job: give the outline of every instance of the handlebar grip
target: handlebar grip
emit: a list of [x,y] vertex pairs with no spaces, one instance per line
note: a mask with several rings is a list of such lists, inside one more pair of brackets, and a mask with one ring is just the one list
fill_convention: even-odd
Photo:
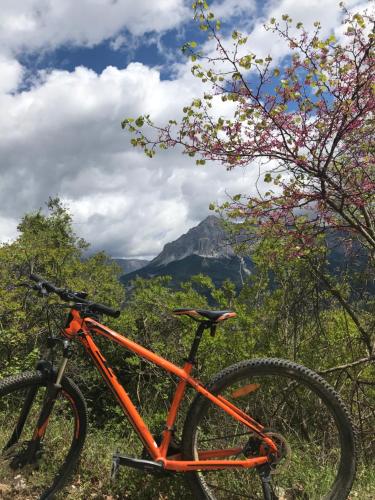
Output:
[[32,273],[29,278],[38,283],[40,283],[48,290],[46,291],[51,291],[56,292],[60,291],[58,288],[48,281],[40,276]]
[[90,302],[85,300],[85,297],[88,295],[84,292],[69,292],[68,290],[57,288],[57,287],[40,276],[35,274],[30,274],[30,279],[36,282],[41,284],[47,291],[56,293],[63,299],[68,300],[72,300],[75,302],[80,302],[89,306],[92,311],[100,313],[116,318],[120,316],[121,312],[120,310],[116,310],[102,304]]
[[94,311],[116,318],[120,317],[121,311],[119,310],[115,310],[107,306],[97,303],[91,303],[90,308]]

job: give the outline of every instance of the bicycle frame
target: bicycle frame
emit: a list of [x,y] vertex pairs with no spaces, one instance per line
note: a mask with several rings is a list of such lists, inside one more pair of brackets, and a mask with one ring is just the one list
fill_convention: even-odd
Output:
[[[277,449],[276,445],[268,436],[263,433],[264,427],[227,400],[220,396],[216,396],[208,391],[199,381],[190,375],[193,367],[192,363],[188,361],[181,368],[89,317],[82,318],[78,310],[72,309],[68,326],[64,330],[64,335],[70,339],[77,338],[92,359],[98,370],[115,396],[134,429],[152,457],[154,461],[161,463],[165,469],[177,472],[185,472],[195,470],[210,470],[230,468],[252,468],[260,466],[268,462],[270,457],[266,454],[241,460],[229,460],[225,458],[241,453],[242,448],[235,448],[220,450],[206,450],[198,453],[198,460],[182,460],[180,453],[167,458],[168,448],[172,438],[174,426],[180,405],[188,384],[235,419],[257,434],[268,448],[268,453],[275,453]],[[161,444],[157,444],[153,436],[123,387],[120,383],[92,338],[92,333],[103,336],[179,378],[179,380],[167,417]]]

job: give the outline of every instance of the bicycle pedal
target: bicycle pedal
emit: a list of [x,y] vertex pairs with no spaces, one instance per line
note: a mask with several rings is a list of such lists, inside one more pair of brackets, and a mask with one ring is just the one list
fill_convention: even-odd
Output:
[[120,466],[124,466],[133,468],[141,471],[159,476],[162,475],[168,475],[172,472],[164,469],[163,464],[151,460],[141,459],[134,458],[122,455],[117,452],[113,456],[112,465],[111,478],[116,479],[118,472]]

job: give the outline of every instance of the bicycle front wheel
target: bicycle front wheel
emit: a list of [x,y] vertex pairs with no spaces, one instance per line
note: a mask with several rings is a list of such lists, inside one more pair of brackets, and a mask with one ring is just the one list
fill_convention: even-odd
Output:
[[31,443],[36,427],[50,380],[40,373],[26,372],[0,381],[0,480],[1,498],[5,500],[17,500],[52,499],[65,484],[76,464],[85,439],[87,423],[87,411],[84,399],[78,387],[70,380],[64,377],[61,382],[62,386],[48,419],[43,426],[42,436],[38,445],[31,450]]
[[[230,367],[218,374],[208,387],[209,391],[223,397],[264,426],[265,430],[278,446],[279,453],[271,465],[270,482],[265,486],[261,479],[261,470],[236,468],[211,471],[188,472],[187,477],[195,498],[217,500],[248,499],[319,500],[323,499],[338,500],[346,499],[353,483],[355,471],[355,439],[349,415],[338,395],[320,376],[308,369],[291,362],[275,359],[261,359],[241,362]],[[201,395],[197,395],[187,415],[183,436],[183,451],[185,460],[197,460],[201,450],[236,450],[236,456],[226,457],[232,460],[244,460],[244,457],[259,456],[262,452],[262,443],[257,435]]]

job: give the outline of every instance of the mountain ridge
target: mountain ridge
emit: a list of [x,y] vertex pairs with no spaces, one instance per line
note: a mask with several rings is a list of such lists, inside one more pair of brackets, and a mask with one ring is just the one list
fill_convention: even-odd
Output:
[[[131,281],[138,277],[149,279],[158,276],[171,276],[171,287],[179,288],[181,282],[188,281],[193,275],[202,274],[209,276],[216,286],[221,286],[225,280],[230,279],[239,291],[246,278],[253,273],[255,266],[250,256],[237,256],[233,247],[229,242],[229,236],[218,217],[211,215],[175,240],[166,244],[160,254],[150,261],[143,261],[134,264],[138,266],[125,273],[119,279],[126,287],[131,287]],[[346,244],[347,235],[339,231],[328,230],[326,236],[326,242],[329,253],[327,264],[328,268],[333,275],[338,276],[343,273],[352,276],[350,283],[354,284],[356,272],[363,272],[368,264],[365,254],[358,243],[354,241],[349,241],[353,246],[353,252],[346,252]],[[375,282],[366,283],[362,287],[364,292],[373,292],[375,288]]]
[[117,258],[113,258],[112,260],[118,264],[122,270],[124,274],[127,274],[133,271],[135,271],[145,266],[150,262],[149,260],[141,259],[137,259]]
[[175,240],[166,244],[160,254],[143,267],[121,276],[120,280],[127,286],[135,277],[149,278],[168,275],[172,277],[172,286],[178,286],[181,282],[186,281],[194,275],[201,273],[208,275],[213,281],[215,285],[220,286],[227,279],[233,281],[238,287],[242,286],[245,275],[251,274],[253,266],[250,258],[236,255],[232,246],[229,242],[229,237],[218,217],[211,215]]
[[211,258],[230,257],[235,255],[234,250],[228,242],[228,235],[221,226],[220,219],[215,216],[210,215],[197,225],[189,229],[188,232],[183,234],[178,238],[172,242],[167,243],[160,254],[153,259],[149,264],[157,267],[164,266],[174,261],[181,260],[190,255],[197,255],[201,257]]

